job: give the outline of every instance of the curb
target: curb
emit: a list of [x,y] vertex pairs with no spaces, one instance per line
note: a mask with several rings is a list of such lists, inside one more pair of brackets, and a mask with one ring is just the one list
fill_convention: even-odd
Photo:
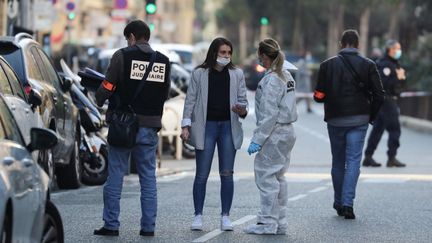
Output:
[[432,121],[430,121],[422,119],[406,116],[400,116],[400,121],[402,126],[409,128],[422,132],[432,133]]
[[182,172],[179,170],[170,169],[166,168],[163,168],[159,169],[160,168],[156,169],[156,176],[159,177],[170,175],[176,174]]

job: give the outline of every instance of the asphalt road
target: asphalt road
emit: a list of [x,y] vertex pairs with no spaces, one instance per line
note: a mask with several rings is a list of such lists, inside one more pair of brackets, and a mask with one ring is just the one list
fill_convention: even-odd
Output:
[[[432,146],[432,134],[418,132],[404,128],[402,132],[401,145],[398,158],[407,164],[407,168],[362,168],[362,173],[359,181],[355,203],[356,220],[345,220],[337,216],[331,206],[333,193],[330,176],[330,148],[325,124],[322,120],[322,106],[314,105],[312,114],[305,113],[305,108],[302,103],[298,106],[300,116],[296,125],[297,141],[292,153],[291,165],[287,177],[289,188],[289,204],[288,213],[289,225],[288,236],[259,236],[243,234],[242,228],[254,221],[259,205],[258,191],[255,185],[253,175],[253,158],[245,153],[254,125],[253,108],[250,115],[244,122],[245,138],[243,147],[237,154],[235,170],[235,193],[231,216],[236,228],[231,232],[219,232],[220,206],[219,192],[220,188],[216,154],[207,188],[207,195],[204,210],[204,232],[194,232],[189,229],[193,216],[192,188],[194,164],[194,160],[173,161],[165,160],[162,164],[163,169],[179,173],[158,177],[158,212],[156,237],[139,237],[140,208],[139,203],[139,182],[135,175],[126,176],[121,204],[121,220],[120,236],[112,238],[92,235],[93,230],[102,226],[102,187],[86,187],[76,190],[54,192],[52,196],[61,213],[64,225],[66,242],[264,242],[432,242]],[[383,139],[375,157],[379,161],[385,163],[386,137]]]

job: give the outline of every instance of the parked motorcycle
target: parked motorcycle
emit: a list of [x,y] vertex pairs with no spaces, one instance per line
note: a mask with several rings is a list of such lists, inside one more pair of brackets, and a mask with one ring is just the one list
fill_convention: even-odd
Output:
[[103,121],[102,116],[91,96],[89,96],[85,87],[81,85],[81,77],[73,73],[71,70],[62,59],[60,63],[65,76],[66,75],[73,80],[70,92],[73,102],[79,110],[81,127],[81,142],[79,156],[82,167],[82,183],[89,185],[101,185],[105,183],[108,175],[108,156],[107,143],[101,132],[103,125]]
[[[185,92],[183,90],[187,89],[186,83],[189,83],[190,75],[188,72],[180,72],[171,72],[171,88],[169,94],[169,98],[165,104],[165,108],[169,108],[176,111],[176,112],[180,117],[182,115],[185,96]],[[77,73],[81,78],[81,84],[90,90],[94,92],[98,88],[105,77],[104,75],[94,70],[89,68],[85,68],[85,70]],[[173,155],[175,154],[176,140],[181,138],[177,136],[173,136],[169,137],[162,137],[163,147],[163,153],[170,153]],[[188,159],[195,158],[195,151],[194,147],[190,145],[185,142],[182,142],[182,156]],[[166,124],[163,119],[162,123],[164,127],[171,127],[177,125],[175,124]],[[134,166],[131,167],[132,172],[134,172]],[[177,65],[177,69],[181,69],[179,65]],[[181,88],[177,87],[179,83]],[[169,123],[171,120],[166,121]]]

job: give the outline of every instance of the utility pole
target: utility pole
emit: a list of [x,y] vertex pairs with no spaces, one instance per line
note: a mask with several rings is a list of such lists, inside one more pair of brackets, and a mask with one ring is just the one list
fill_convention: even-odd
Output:
[[269,21],[267,17],[261,17],[260,20],[260,41],[261,41],[267,37],[268,35],[268,29]]

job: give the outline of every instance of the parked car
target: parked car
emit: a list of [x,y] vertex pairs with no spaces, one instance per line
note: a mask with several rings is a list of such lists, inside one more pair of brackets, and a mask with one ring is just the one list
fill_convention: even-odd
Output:
[[13,68],[17,74],[22,85],[27,95],[34,91],[41,94],[42,99],[42,103],[39,107],[39,111],[41,115],[44,127],[52,130],[57,133],[59,140],[58,144],[51,150],[54,163],[54,169],[58,186],[61,188],[78,188],[80,185],[81,170],[78,155],[78,150],[80,142],[80,131],[79,114],[77,109],[73,104],[69,91],[71,85],[71,81],[67,79],[61,79],[54,68],[50,59],[43,50],[40,44],[33,40],[31,36],[21,32],[14,37],[4,37],[0,38],[0,55],[4,57]]
[[184,44],[170,43],[162,43],[164,44],[159,43],[151,44],[152,47],[156,50],[166,50],[170,52],[174,52],[180,56],[181,63],[184,67],[184,68],[190,72],[193,70],[195,64],[194,63],[193,57],[194,51],[194,47],[191,45]]
[[[9,108],[11,110],[26,144],[30,143],[30,131],[32,127],[43,127],[43,123],[37,107],[41,105],[42,99],[39,93],[33,89],[27,97],[16,74],[7,62],[0,56],[0,93],[2,93]],[[33,152],[33,157],[42,167],[50,177],[50,186],[52,181],[54,171],[53,170],[53,163],[51,153],[49,150],[41,150]]]
[[57,142],[57,136],[54,132],[47,129],[39,128],[32,128],[30,131],[30,144],[25,143],[17,124],[2,95],[0,95],[0,242],[63,242],[64,236],[63,227],[61,217],[54,204],[50,201],[49,190],[49,180],[48,176],[38,164],[32,159],[31,152],[35,150],[47,150],[53,147]]

